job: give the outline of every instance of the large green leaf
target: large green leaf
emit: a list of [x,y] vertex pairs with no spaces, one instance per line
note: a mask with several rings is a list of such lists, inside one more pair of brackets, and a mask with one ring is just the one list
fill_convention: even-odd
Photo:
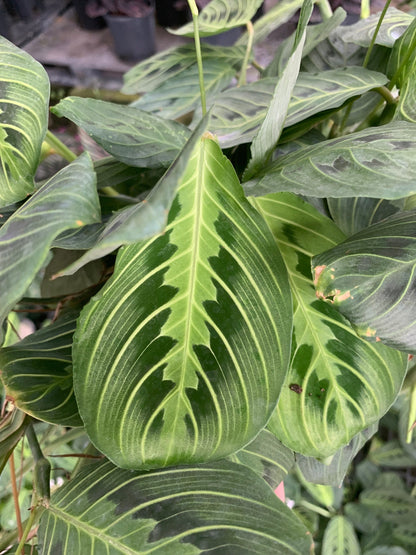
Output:
[[[386,46],[391,48],[399,37],[403,34],[414,19],[413,16],[395,8],[389,7],[377,34],[375,44]],[[351,42],[359,45],[363,47],[368,47],[372,41],[376,27],[380,18],[380,13],[377,13],[352,25],[345,27],[342,31],[342,37],[345,42]]]
[[[137,101],[133,102],[131,106],[154,114],[167,119],[175,119],[195,109],[200,103],[200,89],[198,67],[194,64],[176,76],[172,77],[159,86],[156,91],[148,93],[143,96]],[[215,59],[208,59],[203,63],[204,75],[204,83],[205,91],[208,102],[229,85],[235,73],[235,71],[228,61],[224,61]]]
[[315,280],[318,295],[332,304],[353,323],[358,334],[372,341],[381,341],[395,348],[413,353],[416,351],[416,322],[413,306],[416,296],[415,278],[416,258],[416,209],[394,215],[357,233],[341,244],[315,257],[313,261]]
[[351,522],[346,517],[338,515],[332,518],[329,522],[325,530],[322,546],[322,555],[358,555],[360,552],[360,548],[358,540]]
[[47,131],[49,94],[49,80],[44,68],[29,55],[4,38],[0,36],[0,206],[5,206],[24,198],[34,190],[34,177],[39,161],[42,142]]
[[349,443],[353,436],[379,420],[394,401],[400,389],[406,370],[406,356],[380,344],[372,344],[358,337],[347,320],[343,318],[335,308],[316,298],[309,261],[313,255],[342,240],[343,235],[333,223],[304,201],[292,194],[278,194],[252,200],[264,216],[277,241],[288,269],[294,303],[294,327],[291,366],[282,391],[277,408],[267,426],[284,444],[303,455],[316,457],[321,459],[335,454],[337,450]]
[[[198,24],[200,36],[207,36],[214,35],[239,26],[244,25],[249,22],[263,2],[263,0],[211,0],[198,15]],[[177,35],[183,35],[193,37],[194,33],[194,24],[191,22],[177,29],[170,29],[170,32]]]
[[[341,107],[345,101],[386,83],[387,79],[383,74],[359,67],[350,67],[346,69],[340,69],[324,71],[314,75],[304,72],[300,73],[293,91],[284,125],[285,128],[291,126],[321,112]],[[212,118],[211,129],[217,135],[221,145],[225,148],[251,141],[256,133],[267,112],[267,108],[271,101],[276,83],[276,78],[265,78],[251,84],[236,88],[229,89],[218,95],[212,109]]]
[[[140,203],[126,208],[117,212],[97,230],[91,229],[81,238],[84,243],[84,247],[89,249],[83,256],[60,273],[60,275],[71,275],[84,265],[113,251],[123,245],[135,243],[149,238],[163,231],[167,222],[168,213],[180,182],[187,168],[189,161],[207,128],[209,120],[209,113],[199,124],[175,161],[145,199]],[[65,236],[63,248],[70,248],[70,244],[80,239],[75,233],[72,237]],[[58,239],[58,246],[62,244],[62,238]]]
[[0,321],[2,321],[15,304],[23,295],[45,260],[54,238],[67,228],[79,228],[100,219],[100,209],[95,184],[95,176],[90,158],[85,154],[59,172],[43,186],[20,208],[14,214],[0,230]]
[[79,416],[73,390],[71,347],[78,313],[66,315],[54,323],[40,330],[9,347],[0,349],[0,364],[2,379],[8,396],[13,399],[14,404],[23,411],[41,420],[65,426],[81,426],[82,422]]
[[416,192],[416,168],[414,161],[416,154],[416,126],[407,122],[396,122],[380,127],[367,129],[339,138],[326,141],[316,145],[305,147],[283,157],[268,165],[252,180],[244,184],[245,194],[258,196],[281,191],[286,191],[318,197],[371,197],[391,199],[402,198]]
[[282,444],[272,433],[267,430],[262,430],[258,436],[247,446],[229,458],[250,468],[265,480],[274,489],[282,482],[295,463],[295,457],[294,452]]
[[74,383],[80,412],[93,443],[120,467],[144,468],[205,461],[225,457],[246,445],[263,428],[275,407],[287,369],[291,328],[291,303],[286,271],[273,237],[262,219],[245,198],[233,168],[211,136],[205,136],[198,144],[185,172],[169,214],[168,225],[163,235],[122,249],[118,256],[114,275],[103,290],[82,312],[74,343]]
[[179,123],[167,120],[144,111],[128,106],[117,105],[112,103],[89,98],[73,97],[67,97],[51,109],[58,116],[68,118],[84,129],[97,143],[118,160],[132,166],[145,167],[153,167],[168,166],[180,151],[190,134],[189,130]]
[[271,100],[259,129],[251,145],[251,158],[248,166],[245,172],[246,179],[257,173],[262,166],[269,160],[282,131],[287,114],[289,105],[294,87],[298,77],[303,47],[305,39],[306,27],[311,16],[313,7],[312,0],[305,0],[300,13],[292,51],[282,72],[277,81]]
[[123,554],[187,555],[205,553],[274,555],[305,554],[311,551],[311,538],[306,529],[289,509],[281,503],[266,484],[245,466],[223,462],[193,467],[182,467],[143,473],[134,473],[115,467],[108,462],[88,466],[53,495],[49,507],[42,516],[39,531],[41,553],[60,553],[64,555],[79,553],[84,555]]
[[349,444],[337,451],[333,456],[329,462],[324,462],[312,457],[308,457],[298,454],[296,460],[298,468],[305,480],[314,483],[340,487],[352,461],[363,446],[376,432],[378,428],[378,422],[353,437]]
[[[183,74],[190,67],[196,63],[195,44],[187,44],[171,49],[165,50],[151,57],[136,65],[132,68],[123,76],[124,84],[122,88],[122,92],[128,94],[149,92],[156,89],[172,78]],[[221,47],[205,44],[201,44],[202,56],[205,64],[208,59],[213,59],[221,62],[225,62],[229,65],[237,69],[241,64],[244,57],[244,46]]]

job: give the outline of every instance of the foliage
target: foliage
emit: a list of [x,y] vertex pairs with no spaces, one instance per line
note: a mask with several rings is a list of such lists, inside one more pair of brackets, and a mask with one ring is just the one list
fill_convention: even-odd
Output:
[[[415,498],[401,480],[378,466],[415,467],[416,375],[411,362],[416,343],[416,329],[412,309],[415,299],[415,197],[416,189],[415,18],[396,9],[350,26],[340,26],[346,15],[341,8],[314,28],[308,25],[313,3],[285,0],[251,25],[259,0],[213,0],[199,13],[190,1],[194,23],[174,32],[195,37],[195,46],[181,46],[143,61],[126,74],[124,92],[144,94],[129,107],[75,96],[62,99],[52,110],[85,130],[109,155],[94,163],[86,152],[77,158],[46,129],[50,85],[44,69],[27,54],[0,37],[0,262],[1,336],[0,363],[4,402],[0,431],[0,502],[3,507],[1,549],[11,545],[21,554],[29,533],[39,524],[36,542],[38,553],[225,553],[230,554],[321,553],[411,553],[415,548],[414,530]],[[297,31],[280,44],[268,68],[259,67],[252,47],[290,18],[301,5]],[[41,153],[59,152],[69,164],[45,182],[36,179]],[[243,25],[248,29],[233,47],[201,46],[198,39]],[[32,505],[24,534],[11,497],[20,452],[22,457],[20,503]],[[363,445],[388,418],[395,418],[393,437],[372,440],[369,458],[354,462]],[[272,493],[283,480],[295,506],[292,511]],[[37,331],[23,340],[17,337],[23,316],[37,323]],[[247,69],[252,62],[259,78],[247,84]],[[339,489],[351,464],[354,470]],[[53,494],[49,495],[51,459]]]

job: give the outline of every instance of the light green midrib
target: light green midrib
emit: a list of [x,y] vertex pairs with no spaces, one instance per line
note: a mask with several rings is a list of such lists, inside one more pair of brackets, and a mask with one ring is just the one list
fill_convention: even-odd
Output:
[[[182,349],[182,359],[180,379],[176,389],[180,393],[177,397],[174,421],[172,424],[172,429],[171,440],[166,452],[165,465],[169,459],[175,438],[176,436],[175,432],[179,416],[180,408],[184,400],[184,390],[185,374],[184,370],[187,366],[187,362],[188,354],[192,345],[191,337],[192,333],[192,316],[194,309],[194,300],[196,288],[196,279],[198,268],[202,223],[204,178],[204,170],[206,154],[205,150],[207,146],[205,141],[201,141],[199,145],[199,155],[197,158],[197,173],[198,175],[195,193],[195,212],[192,236],[192,257],[188,283],[188,304],[186,312],[186,324],[184,332],[184,339]],[[195,433],[194,445],[197,445],[198,430],[196,428]]]

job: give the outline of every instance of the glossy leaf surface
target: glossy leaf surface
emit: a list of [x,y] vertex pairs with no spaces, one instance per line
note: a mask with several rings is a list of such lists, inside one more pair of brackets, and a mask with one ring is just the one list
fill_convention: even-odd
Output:
[[[383,74],[362,68],[356,67],[351,67],[346,70],[342,69],[324,71],[314,75],[304,72],[299,73],[288,108],[287,116],[284,122],[284,127],[288,127],[327,110],[338,108],[348,99],[363,94],[371,89],[385,84],[387,79]],[[247,85],[236,88],[232,88],[218,95],[212,109],[212,120],[211,129],[217,135],[221,145],[226,148],[251,141],[256,133],[267,112],[267,108],[271,101],[276,83],[276,78],[269,77]]]
[[100,209],[95,184],[95,176],[89,155],[83,155],[58,173],[44,185],[19,209],[13,215],[0,230],[0,279],[2,286],[0,290],[0,320],[2,321],[15,304],[23,295],[47,256],[50,247],[55,237],[65,229],[81,227],[100,220]]
[[181,467],[142,473],[135,473],[117,468],[107,462],[87,467],[52,496],[50,507],[42,516],[39,531],[41,549],[68,555],[74,553],[89,555],[107,553],[112,555],[153,553],[157,555],[177,554],[228,553],[271,555],[278,553],[284,555],[309,553],[311,542],[310,534],[291,511],[279,500],[265,483],[251,471],[243,466],[223,461],[214,464],[191,467]]
[[43,67],[30,56],[7,40],[0,36],[0,206],[5,206],[24,198],[34,190],[34,177],[40,157],[41,145],[47,130],[49,94],[49,79]]
[[413,161],[416,154],[416,126],[406,122],[395,122],[381,127],[371,128],[336,139],[332,139],[316,145],[305,147],[285,156],[270,164],[253,179],[244,184],[245,194],[258,196],[281,191],[286,191],[318,197],[356,197],[360,196],[391,199],[402,198],[416,192],[416,168]]
[[395,348],[412,353],[416,351],[416,321],[413,307],[416,297],[415,273],[416,263],[416,210],[397,214],[354,235],[340,245],[314,258],[313,263],[317,294],[332,304],[353,323],[358,334],[372,341],[381,341]]
[[[198,16],[198,24],[200,36],[207,36],[214,35],[239,26],[244,25],[254,16],[257,10],[263,2],[263,0],[211,0],[200,12]],[[170,29],[173,34],[182,35],[193,37],[194,29],[194,24],[191,22],[176,30]]]
[[14,345],[0,349],[0,366],[3,380],[7,394],[18,408],[34,417],[48,422],[65,426],[81,426],[82,422],[79,416],[73,391],[72,364],[71,350],[72,346],[72,339],[76,324],[78,313],[63,317],[56,322],[30,335]]
[[102,291],[82,312],[74,346],[75,390],[80,412],[93,443],[120,467],[145,468],[203,461],[225,457],[246,445],[263,428],[275,406],[287,369],[291,328],[290,294],[285,269],[272,235],[261,218],[245,198],[233,168],[209,135],[198,144],[182,179],[163,235],[125,248],[119,253],[114,276]]
[[67,118],[81,127],[103,148],[118,160],[132,166],[143,167],[157,167],[169,165],[179,152],[189,137],[190,133],[186,127],[174,121],[169,121],[144,111],[128,106],[123,106],[90,98],[72,97],[67,97],[51,109],[56,115]]
[[335,308],[316,298],[311,275],[310,263],[312,255],[343,239],[343,235],[330,220],[321,215],[312,207],[294,195],[282,194],[253,199],[256,206],[260,209],[275,237],[287,266],[294,302],[294,327],[291,364],[276,410],[267,427],[286,445],[301,454],[321,458],[331,456],[348,443],[358,433],[377,421],[387,411],[399,392],[406,370],[406,357],[399,353],[380,344],[372,344],[358,337],[347,320],[343,318]]

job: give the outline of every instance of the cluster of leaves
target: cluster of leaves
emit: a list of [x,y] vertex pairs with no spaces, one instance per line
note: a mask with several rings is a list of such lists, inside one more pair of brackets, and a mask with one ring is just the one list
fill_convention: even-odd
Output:
[[[393,9],[350,26],[341,26],[346,14],[341,8],[317,26],[308,26],[313,4],[308,0],[284,0],[251,25],[261,0],[212,0],[196,19],[203,37],[247,24],[247,30],[233,47],[203,46],[202,51],[189,45],[162,52],[134,67],[125,77],[124,93],[143,93],[130,107],[97,100],[67,97],[52,110],[82,127],[110,156],[94,163],[86,153],[76,158],[47,132],[49,83],[45,70],[25,53],[0,37],[0,263],[1,375],[7,401],[0,430],[0,461],[2,468],[25,431],[33,452],[35,496],[27,530],[39,518],[38,551],[42,553],[309,553],[315,532],[272,493],[296,462],[305,479],[338,486],[354,456],[402,391],[403,434],[410,446],[416,409],[416,386],[407,361],[416,350],[416,322],[412,310],[415,292],[416,232],[415,214],[416,172],[416,18]],[[38,420],[79,431],[97,457],[77,466],[70,479],[48,499],[48,441],[37,441]],[[297,32],[280,44],[273,59],[254,82],[246,84],[246,70],[255,44],[289,19],[301,7]],[[54,320],[23,340],[15,341],[14,310],[55,312]],[[34,181],[44,139],[71,162],[44,184]],[[353,526],[338,514],[329,520],[322,545],[340,545]],[[404,532],[392,523],[394,545],[405,547]],[[372,490],[359,501],[365,508],[372,503]],[[186,26],[175,33],[192,34],[193,28]],[[73,448],[73,436],[59,441]],[[406,493],[409,512],[415,500]],[[32,286],[42,280],[35,295]]]

